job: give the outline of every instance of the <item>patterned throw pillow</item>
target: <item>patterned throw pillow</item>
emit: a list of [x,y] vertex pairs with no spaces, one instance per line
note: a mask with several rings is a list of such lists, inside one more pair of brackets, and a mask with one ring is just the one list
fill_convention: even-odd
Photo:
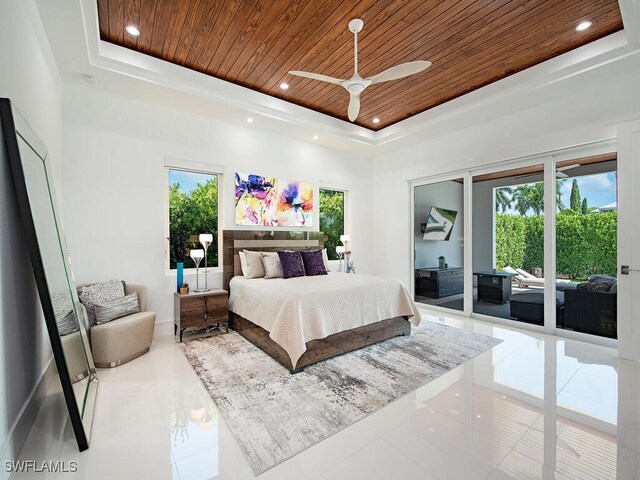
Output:
[[285,279],[304,276],[305,272],[301,254],[299,252],[277,251],[282,267],[283,272],[283,276]]
[[59,334],[60,336],[68,335],[77,331],[78,327],[75,314],[73,307],[73,302],[71,294],[67,291],[52,293],[51,299]]
[[264,279],[276,278],[283,278],[283,271],[280,259],[276,252],[260,252],[262,256],[263,263],[265,272]]
[[123,283],[118,280],[110,280],[83,287],[80,293],[79,298],[86,308],[90,326],[96,325],[95,308],[95,304],[103,304],[108,302],[125,296]]
[[107,323],[111,321],[131,314],[140,312],[138,296],[137,292],[134,292],[121,298],[115,299],[103,304],[94,304],[96,322],[98,325]]
[[323,259],[323,252],[320,250],[316,250],[314,251],[304,251],[301,253],[304,266],[305,273],[307,276],[326,275],[327,273]]

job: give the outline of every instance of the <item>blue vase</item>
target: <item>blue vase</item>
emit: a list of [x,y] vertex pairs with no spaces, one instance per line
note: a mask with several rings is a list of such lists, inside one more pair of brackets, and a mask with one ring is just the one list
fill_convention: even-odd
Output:
[[183,262],[179,262],[176,264],[177,268],[177,290],[179,293],[181,287],[183,283],[183,276],[184,264]]

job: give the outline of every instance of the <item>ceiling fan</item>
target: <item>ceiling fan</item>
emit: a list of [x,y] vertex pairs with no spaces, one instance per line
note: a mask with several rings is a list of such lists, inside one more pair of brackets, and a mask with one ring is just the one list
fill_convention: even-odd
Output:
[[349,79],[345,80],[311,72],[297,71],[289,71],[289,73],[295,75],[339,85],[346,89],[349,92],[350,98],[348,109],[348,117],[351,122],[355,121],[358,116],[360,108],[360,94],[369,86],[373,84],[400,79],[421,72],[430,66],[432,62],[426,61],[415,61],[402,64],[389,68],[378,74],[368,78],[362,78],[358,73],[358,60],[357,37],[358,33],[362,30],[364,23],[362,19],[353,19],[348,23],[348,28],[354,35],[354,75]]
[[[556,178],[561,179],[569,178],[568,174],[564,173],[564,171],[579,167],[580,167],[580,164],[567,165],[569,166],[560,167],[556,169]],[[514,177],[516,179],[524,178],[542,174],[542,171],[538,172],[534,172],[521,175]]]

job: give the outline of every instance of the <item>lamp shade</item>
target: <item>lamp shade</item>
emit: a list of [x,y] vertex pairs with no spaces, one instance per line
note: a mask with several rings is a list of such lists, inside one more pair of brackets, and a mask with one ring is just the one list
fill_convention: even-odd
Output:
[[192,249],[190,252],[190,257],[195,260],[201,259],[204,258],[204,250],[202,249]]
[[208,244],[212,243],[213,239],[213,235],[212,234],[208,234],[204,233],[206,234],[200,234],[199,237],[199,242],[203,244],[203,246],[206,242]]
[[345,248],[342,244],[342,246],[338,245],[340,246],[336,246],[336,253],[341,254],[343,254],[345,252]]
[[341,235],[340,237],[340,241],[344,244],[350,241],[350,236],[348,235]]

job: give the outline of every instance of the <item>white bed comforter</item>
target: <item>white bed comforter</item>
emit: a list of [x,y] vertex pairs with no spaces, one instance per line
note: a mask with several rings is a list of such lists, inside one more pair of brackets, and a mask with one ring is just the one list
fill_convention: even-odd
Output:
[[420,324],[420,314],[402,283],[396,280],[387,278],[339,273],[284,279],[247,279],[241,276],[234,277],[230,283],[229,309],[239,315],[268,331],[270,337],[288,353],[294,366],[306,350],[306,342],[326,337],[330,335],[398,316],[408,316],[415,325]]

